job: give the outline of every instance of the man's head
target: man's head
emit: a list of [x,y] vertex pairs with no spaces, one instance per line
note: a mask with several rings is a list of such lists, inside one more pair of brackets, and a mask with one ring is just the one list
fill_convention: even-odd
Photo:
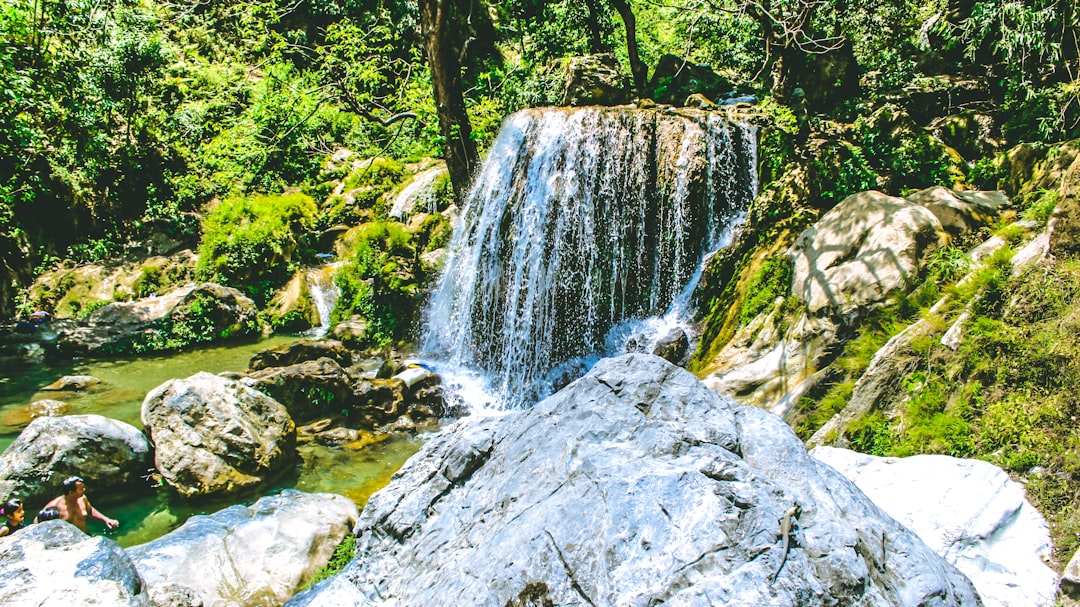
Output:
[[63,481],[61,486],[65,494],[69,494],[76,493],[81,494],[84,490],[84,480],[78,476],[71,476]]

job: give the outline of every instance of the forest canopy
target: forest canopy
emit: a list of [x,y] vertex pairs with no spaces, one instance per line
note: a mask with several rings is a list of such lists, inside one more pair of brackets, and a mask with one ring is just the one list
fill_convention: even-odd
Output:
[[6,294],[58,259],[92,260],[116,255],[147,230],[164,230],[181,238],[196,239],[204,206],[215,199],[314,187],[325,158],[340,148],[407,161],[428,157],[446,157],[458,191],[457,158],[466,171],[494,137],[504,116],[521,108],[561,102],[556,61],[568,57],[611,51],[634,80],[637,97],[652,98],[665,83],[646,80],[664,55],[710,68],[772,108],[805,103],[814,120],[855,122],[907,92],[955,87],[975,111],[993,115],[1001,145],[1060,141],[1080,136],[1080,88],[1075,4],[1056,0],[872,0],[869,4],[838,0],[515,1],[485,4],[479,0],[357,2],[353,0],[170,1],[162,0],[10,0],[0,7],[0,195],[0,247]]

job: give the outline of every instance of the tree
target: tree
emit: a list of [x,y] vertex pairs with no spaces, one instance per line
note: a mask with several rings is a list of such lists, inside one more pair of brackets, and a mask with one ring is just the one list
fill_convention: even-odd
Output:
[[480,160],[466,109],[462,86],[462,67],[473,31],[473,19],[479,19],[478,13],[485,10],[478,0],[419,0],[420,19],[423,44],[430,71],[440,128],[444,141],[445,158],[456,199],[463,202],[471,185],[471,179]]
[[624,24],[626,35],[626,39],[629,63],[636,93],[640,96],[644,95],[646,91],[648,78],[648,68],[641,60],[639,56],[636,29],[636,18],[627,0],[610,0],[611,5],[619,14]]

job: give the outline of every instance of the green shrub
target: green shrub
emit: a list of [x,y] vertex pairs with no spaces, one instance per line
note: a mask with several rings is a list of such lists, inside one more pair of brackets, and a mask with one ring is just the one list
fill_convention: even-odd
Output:
[[351,252],[345,257],[348,261],[335,273],[335,282],[341,292],[331,318],[336,322],[358,315],[368,322],[366,339],[380,348],[392,345],[409,337],[414,325],[419,308],[425,276],[409,234],[401,224],[392,222],[376,222],[363,225],[351,235],[347,244]]
[[197,273],[200,278],[239,288],[255,300],[260,306],[265,304],[275,290],[291,277],[294,266],[311,255],[301,237],[313,229],[316,210],[313,200],[304,194],[295,193],[276,195],[261,195],[228,199],[213,207],[204,219],[203,236],[200,246]]

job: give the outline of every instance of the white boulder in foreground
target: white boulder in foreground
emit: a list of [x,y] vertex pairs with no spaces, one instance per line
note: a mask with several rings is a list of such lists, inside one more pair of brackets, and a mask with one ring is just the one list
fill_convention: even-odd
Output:
[[0,605],[7,607],[71,607],[94,605],[113,607],[150,607],[151,603],[145,584],[130,559],[115,541],[102,537],[90,537],[74,526],[62,520],[53,520],[33,525],[0,539]]
[[286,490],[277,495],[262,498],[250,506],[232,506],[211,515],[193,517],[178,529],[154,541],[128,549],[127,553],[151,589],[168,586],[181,586],[201,597],[203,607],[223,607],[241,605],[256,605],[266,607],[281,605],[328,563],[334,549],[351,530],[357,519],[357,509],[354,503],[341,495],[304,493],[294,490]]
[[[719,397],[688,372],[650,354],[630,354],[600,361],[589,374],[532,408],[496,418],[462,420],[429,441],[367,505],[358,524],[357,556],[340,575],[294,597],[289,606],[390,605],[397,607],[534,605],[638,607],[669,606],[973,606],[981,604],[969,580],[873,503],[838,472],[810,457],[795,434],[776,415]],[[795,504],[802,509],[789,536],[784,534],[786,515]]]
[[1044,562],[1052,550],[1047,524],[1043,517],[1025,498],[1024,488],[1011,480],[1003,470],[987,462],[939,455],[922,455],[904,458],[877,457],[843,449],[820,446],[809,452],[813,457],[837,469],[891,516],[919,535],[924,542],[970,578],[988,607],[1030,606],[1041,607],[1053,605],[1058,577]]

